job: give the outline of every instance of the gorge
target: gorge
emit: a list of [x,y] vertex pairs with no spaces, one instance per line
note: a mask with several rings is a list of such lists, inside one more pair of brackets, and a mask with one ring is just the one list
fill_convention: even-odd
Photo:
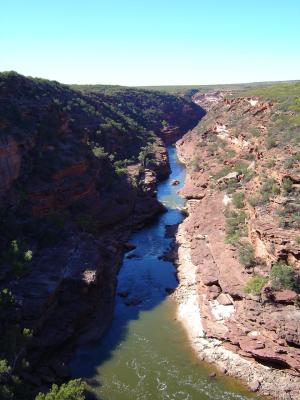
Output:
[[[26,78],[14,73],[1,74],[0,86],[1,254],[1,358],[6,369],[0,377],[4,383],[3,398],[31,399],[38,391],[47,391],[53,382],[62,383],[73,377],[86,378],[92,396],[101,399],[197,399],[255,399],[257,391],[282,400],[298,400],[300,379],[299,336],[299,145],[297,133],[298,104],[266,99],[265,93],[201,92],[186,93],[182,96],[141,89],[68,87],[55,82]],[[229,376],[240,378],[251,388],[251,393]],[[209,366],[206,362],[215,363],[220,369]],[[188,172],[176,159],[176,153]]]
[[[208,375],[215,373],[213,369],[198,361],[186,342],[186,335],[176,318],[176,300],[167,294],[176,291],[177,282],[174,268],[170,261],[164,261],[162,256],[168,249],[171,239],[166,236],[166,231],[176,227],[183,219],[180,209],[184,204],[184,200],[175,193],[183,185],[185,176],[184,167],[176,161],[175,147],[169,147],[169,157],[171,168],[171,175],[158,186],[158,198],[169,210],[152,223],[133,235],[130,240],[136,248],[128,253],[119,273],[115,314],[112,325],[102,342],[81,348],[73,363],[74,377],[88,377],[96,397],[103,399],[144,399],[151,398],[164,399],[168,398],[181,399],[222,399],[226,393],[226,399],[234,399],[238,394],[240,399],[252,399],[256,398],[235,382],[223,377],[212,378]],[[178,180],[180,185],[172,185],[173,180]]]

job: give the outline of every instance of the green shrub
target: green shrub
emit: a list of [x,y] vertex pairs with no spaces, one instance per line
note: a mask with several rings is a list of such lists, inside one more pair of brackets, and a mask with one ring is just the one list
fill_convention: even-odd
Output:
[[25,251],[24,255],[24,259],[27,263],[28,262],[32,261],[33,256],[33,252],[31,250],[26,250],[28,251]]
[[280,262],[273,265],[270,275],[272,286],[275,289],[295,289],[296,285],[296,277],[294,269],[292,267],[288,265],[283,262]]
[[230,149],[226,151],[224,155],[224,158],[227,159],[233,158],[236,154],[236,151],[234,149]]
[[246,220],[246,213],[242,211],[240,212],[230,210],[226,210],[225,212],[226,224],[226,243],[228,243],[237,246],[239,241],[240,237],[246,235],[246,228],[245,224]]
[[296,243],[300,245],[300,236],[297,236],[296,239],[295,238]]
[[9,374],[11,370],[10,366],[8,364],[7,360],[3,359],[1,360],[0,361],[0,377],[3,374]]
[[192,171],[197,172],[201,171],[200,170],[200,166],[198,160],[192,160],[189,164],[189,165],[192,170]]
[[5,288],[0,291],[0,312],[12,309],[15,305],[15,299],[11,292],[6,288]]
[[[22,352],[22,346],[24,345],[27,338],[31,337],[31,332],[29,329],[25,329],[23,333],[17,332],[19,327],[8,327],[6,325],[5,334],[0,336],[1,357],[3,357],[0,361],[0,400],[25,399],[23,400],[31,399],[30,389],[28,384],[20,379],[20,377],[14,374],[14,370],[12,367],[15,361]],[[22,359],[18,366],[18,372],[27,367],[28,364],[25,359]]]
[[260,130],[257,128],[252,128],[250,129],[250,133],[251,133],[253,137],[259,137],[260,135]]
[[243,208],[245,204],[244,203],[245,196],[244,193],[240,192],[233,194],[232,200],[233,204],[236,208],[241,209]]
[[276,145],[276,141],[274,137],[270,135],[269,135],[266,140],[266,146],[268,150],[272,149],[272,148],[276,147],[277,143]]
[[283,205],[278,208],[277,212],[279,216],[279,225],[283,228],[287,228],[285,229],[292,228],[299,229],[300,227],[300,197],[299,193],[295,192],[295,197],[291,198],[288,199]]
[[33,257],[33,252],[28,249],[24,251],[22,248],[24,248],[24,245],[20,245],[17,240],[12,240],[8,249],[2,253],[2,261],[10,266],[13,272],[16,277],[20,277],[24,275],[28,270]]
[[241,162],[237,163],[234,167],[234,170],[238,172],[240,174],[246,174],[248,171],[248,164]]
[[260,193],[262,196],[269,195],[275,191],[276,191],[277,183],[277,181],[273,178],[268,178],[266,179],[265,179],[260,189]]
[[217,143],[213,143],[209,145],[208,145],[207,149],[210,154],[211,152],[211,155],[215,155],[213,154],[216,153],[218,151],[218,147]]
[[272,188],[272,194],[275,195],[275,196],[280,194],[280,187],[276,184],[274,184]]
[[276,161],[275,159],[271,159],[267,161],[266,166],[268,168],[272,168],[276,165]]
[[244,175],[243,181],[246,182],[247,182],[251,181],[254,176],[255,176],[255,172],[252,170],[248,170]]
[[219,171],[213,176],[215,180],[216,179],[217,180],[223,177],[224,177],[230,173],[232,169],[231,168],[230,166],[226,166]]
[[249,293],[253,294],[258,295],[261,293],[263,286],[267,283],[268,279],[267,277],[259,276],[260,275],[255,275],[248,281],[244,289],[245,293]]
[[261,204],[261,198],[258,196],[252,196],[248,198],[248,203],[253,207],[255,207]]
[[118,177],[119,175],[119,177],[127,174],[127,169],[125,168],[116,168],[115,171],[117,175]]
[[294,301],[294,306],[298,308],[300,308],[300,298],[296,298]]
[[286,169],[289,169],[293,168],[293,167],[295,163],[295,158],[291,157],[289,158],[285,161],[284,165]]
[[253,206],[253,207],[267,203],[272,195],[278,195],[280,192],[280,188],[278,185],[277,181],[273,178],[265,178],[259,191],[259,194],[249,199],[249,204]]
[[243,158],[250,161],[254,161],[256,158],[255,154],[253,153],[247,153],[247,154],[243,156]]
[[153,159],[153,152],[154,154],[153,146],[150,144],[146,146],[141,148],[141,150],[138,156],[138,160],[140,161],[141,165],[145,167],[147,166],[147,162],[149,159]]
[[92,153],[93,151],[94,156],[100,159],[105,158],[108,156],[108,153],[106,153],[103,147],[99,146],[96,146],[92,148]]
[[287,194],[291,192],[293,187],[293,183],[291,179],[288,177],[286,178],[284,178],[282,182],[282,187],[285,193]]
[[234,246],[237,246],[241,237],[240,233],[237,229],[237,231],[230,233],[226,233],[226,238],[225,242]]
[[46,394],[39,393],[35,398],[35,400],[85,400],[86,384],[79,379],[75,379],[77,380],[72,380],[67,383],[63,384],[60,386],[53,384],[51,390]]
[[235,193],[237,189],[241,186],[239,182],[235,180],[232,179],[225,182],[223,182],[221,186],[219,186],[220,189],[226,191],[227,194],[231,194]]
[[240,243],[239,244],[239,261],[247,268],[249,268],[255,265],[256,263],[253,246],[249,243],[242,242]]

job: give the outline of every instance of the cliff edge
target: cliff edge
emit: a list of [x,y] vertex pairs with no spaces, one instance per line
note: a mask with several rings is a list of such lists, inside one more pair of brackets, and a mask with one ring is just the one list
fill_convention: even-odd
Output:
[[293,109],[297,101],[291,100],[287,110],[286,99],[267,100],[262,96],[253,95],[242,97],[217,92],[195,95],[194,100],[209,112],[204,119],[190,132],[177,142],[178,158],[186,164],[188,173],[184,188],[180,192],[187,200],[186,212],[188,216],[180,226],[177,234],[179,287],[175,295],[179,300],[178,316],[184,323],[196,350],[201,358],[218,364],[223,372],[241,378],[249,384],[251,389],[279,399],[298,399],[300,394],[300,311],[299,307],[300,229],[299,217],[300,191],[300,156],[296,122],[298,111]]

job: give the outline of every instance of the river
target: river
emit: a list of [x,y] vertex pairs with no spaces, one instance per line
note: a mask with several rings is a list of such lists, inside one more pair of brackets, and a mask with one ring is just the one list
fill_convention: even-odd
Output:
[[[177,283],[174,266],[160,258],[169,246],[171,240],[165,236],[166,225],[179,224],[184,217],[178,208],[184,205],[184,200],[175,193],[183,185],[185,177],[185,168],[177,160],[175,147],[170,146],[168,150],[172,175],[158,186],[158,199],[167,206],[167,212],[161,215],[150,225],[132,235],[130,242],[137,247],[126,255],[118,277],[117,297],[113,322],[107,333],[99,343],[78,349],[72,364],[73,376],[91,378],[94,382],[91,389],[97,400],[231,400],[236,399],[241,400],[258,399],[258,396],[251,393],[236,380],[218,373],[216,378],[211,378],[210,374],[215,371],[214,367],[198,360],[189,344],[186,333],[181,325],[176,319],[176,301],[168,297],[166,288],[176,288]],[[176,178],[181,184],[174,186],[170,183]]]

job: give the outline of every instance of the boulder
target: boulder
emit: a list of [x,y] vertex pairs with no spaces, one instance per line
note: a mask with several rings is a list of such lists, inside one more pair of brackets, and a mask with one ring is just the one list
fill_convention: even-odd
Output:
[[215,299],[218,297],[221,291],[220,287],[216,285],[213,285],[208,287],[208,291],[210,299],[214,300]]
[[202,275],[202,281],[204,285],[208,286],[217,285],[218,283],[218,277],[216,275],[212,274],[211,275],[208,271],[204,271]]
[[185,193],[184,196],[187,200],[200,200],[204,198],[205,197],[205,193],[203,192],[198,193],[194,192],[192,193]]
[[225,306],[227,305],[231,305],[233,304],[233,300],[231,296],[227,294],[223,293],[221,293],[217,298],[217,300],[220,304]]
[[254,381],[249,384],[249,388],[251,392],[257,392],[259,390],[260,386],[260,382],[258,381]]
[[238,178],[239,174],[237,171],[232,171],[234,172],[231,172],[225,176],[221,178],[220,177],[217,181],[218,183],[222,183],[227,181],[235,179],[236,180]]
[[291,290],[286,289],[278,292],[274,292],[273,297],[274,295],[274,301],[280,303],[293,303],[298,297],[297,293]]

